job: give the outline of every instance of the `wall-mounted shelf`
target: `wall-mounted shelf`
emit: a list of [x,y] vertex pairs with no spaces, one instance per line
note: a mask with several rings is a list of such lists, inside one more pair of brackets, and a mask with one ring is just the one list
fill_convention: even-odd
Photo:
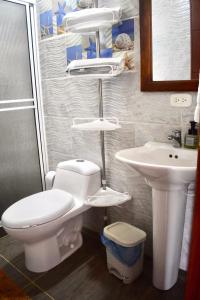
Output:
[[123,57],[118,57],[114,58],[99,58],[93,59],[75,60],[70,63],[67,67],[66,71],[70,77],[83,77],[102,78],[106,78],[116,76],[120,74],[124,71],[125,61]]
[[121,16],[121,12],[120,8],[89,8],[91,9],[86,9],[69,13],[63,18],[63,22],[65,25],[65,29],[68,31],[78,33],[82,33],[95,32],[100,30],[101,29],[112,27],[112,25],[117,24],[120,20]]
[[72,128],[75,129],[89,131],[110,131],[115,130],[121,128],[121,124],[120,126],[119,121],[117,118],[74,118]]
[[107,187],[105,191],[102,187],[94,196],[88,197],[88,200],[84,203],[90,206],[97,207],[104,207],[115,206],[120,205],[130,200],[131,200],[131,196],[127,193],[122,193],[115,191],[112,189],[108,187]]

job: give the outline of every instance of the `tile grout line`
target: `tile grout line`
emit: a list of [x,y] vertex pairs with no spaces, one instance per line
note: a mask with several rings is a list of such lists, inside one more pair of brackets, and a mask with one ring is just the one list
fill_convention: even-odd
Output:
[[[48,296],[51,300],[55,300],[55,298],[54,298],[44,290],[32,280],[17,267],[5,257],[1,254],[0,253],[0,257],[3,259],[9,264],[16,270],[26,279],[28,279],[26,280],[30,282],[30,284],[31,284],[37,288],[42,292]],[[42,277],[41,275],[40,277]]]
[[[87,263],[93,260],[95,256],[94,254],[92,257],[91,257],[77,268],[77,269],[71,272],[70,275],[74,273],[75,271],[76,273],[78,269],[79,270],[85,266],[86,264],[87,266]],[[45,274],[44,274],[39,277],[41,278],[46,276],[46,274]],[[35,282],[40,278],[36,278],[34,282]],[[55,300],[54,297],[53,299]]]
[[[37,283],[35,282],[44,276],[46,275],[44,274],[43,274],[39,276],[34,280],[29,281],[29,283],[24,286],[23,289],[26,289],[30,284],[31,286],[32,282]],[[21,271],[23,273],[23,277],[25,274]]]
[[4,237],[8,237],[8,234],[5,235],[1,237],[0,236],[0,240],[6,238]]
[[[94,256],[94,255],[87,260],[87,261],[80,265],[77,269],[78,270],[88,263],[89,262],[93,260]],[[46,274],[42,274],[42,275],[34,280],[34,282],[36,282],[40,279],[46,276]],[[71,275],[73,272],[75,271],[71,272]]]
[[32,285],[32,283],[28,281],[28,283],[22,287],[23,289],[24,290],[28,288],[28,287]]

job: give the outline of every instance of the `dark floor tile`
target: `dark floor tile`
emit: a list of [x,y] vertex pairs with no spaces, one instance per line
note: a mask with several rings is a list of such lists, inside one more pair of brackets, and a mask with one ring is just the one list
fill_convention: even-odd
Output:
[[[28,296],[31,298],[29,299],[38,300],[45,300],[52,299],[52,297],[50,297],[38,288],[31,283],[17,270],[4,259],[5,258],[0,257],[0,269],[5,272],[5,273],[9,278],[12,281]],[[1,296],[0,294],[0,299],[2,299]],[[12,293],[12,291],[9,292]],[[1,285],[1,281],[0,283]]]
[[24,290],[24,291],[26,294],[27,295],[32,299],[30,300],[48,300],[52,299],[53,300],[54,298],[42,291],[38,288],[35,286],[31,284],[32,285],[27,286]]
[[0,238],[1,238],[7,235],[7,234],[3,228],[4,227],[0,227]]
[[115,288],[120,290],[118,297],[114,299],[121,300],[183,300],[184,298],[184,293],[185,281],[184,277],[178,279],[177,283],[174,287],[167,291],[162,291],[157,289],[153,286],[152,279],[152,262],[149,258],[145,258],[144,266],[144,270],[140,277],[137,280],[130,284],[126,285],[122,285],[122,287],[121,288],[117,287]]
[[145,291],[142,298],[139,299],[141,300],[147,300],[151,299],[156,300],[183,300],[184,298],[184,293],[185,285],[178,282],[177,282],[175,286],[169,290],[167,291],[162,291],[157,289],[152,286],[145,290]]
[[187,272],[183,270],[180,269],[179,272],[179,279],[185,282],[187,274]]
[[0,239],[0,254],[2,255],[12,263],[18,268],[27,276],[32,280],[36,280],[35,279],[40,277],[42,273],[35,273],[28,271],[25,265],[25,261],[23,245],[21,242],[15,240],[9,236],[3,237],[5,238]]
[[[68,258],[65,262],[62,267],[58,269],[56,273],[48,273],[43,277],[36,281],[39,286],[48,291],[48,293],[58,300],[65,299],[84,299],[99,299],[95,297],[96,293],[98,294],[100,292],[98,288],[99,282],[103,289],[105,289],[104,285],[100,278],[102,275],[102,270],[106,271],[105,270],[105,262],[103,258],[97,259],[95,255],[77,264],[77,259],[73,263],[69,261],[69,265],[68,264]],[[69,270],[69,266],[70,264],[70,273]]]
[[22,288],[28,284],[29,284],[29,281],[17,270],[10,265],[4,258],[0,257],[0,269],[6,273],[6,275],[20,287]]
[[50,271],[46,272],[47,273],[38,280],[42,283],[42,289],[47,289],[53,285],[54,285],[58,282],[59,284],[63,279],[68,278],[68,276],[76,270],[82,265],[83,265],[87,264],[89,260],[93,257],[94,253],[98,253],[99,251],[103,249],[100,243],[96,243],[96,244],[91,240],[84,239],[82,247],[78,250],[72,255]]
[[[71,256],[51,270],[43,274],[37,274],[27,271],[24,264],[23,249],[21,244],[9,238],[3,238],[0,242],[0,251],[24,272],[32,279],[34,279],[36,283],[41,289],[31,285],[27,286],[25,290],[32,299],[38,300],[49,299],[49,296],[56,300],[108,300],[112,299],[119,300],[183,300],[185,277],[185,273],[181,272],[178,282],[173,288],[168,291],[161,291],[155,288],[152,283],[152,263],[151,259],[145,258],[144,271],[140,277],[133,283],[126,285],[108,272],[106,264],[106,258],[105,249],[101,244],[99,238],[94,239],[90,236],[84,235],[84,239],[83,246]],[[19,283],[24,284],[22,279],[19,277]],[[48,295],[41,292],[41,290],[46,291]]]
[[121,281],[107,271],[105,250],[103,248],[99,248],[94,251],[92,256],[86,260],[79,260],[78,257],[84,254],[86,249],[82,248],[76,256],[74,254],[61,265],[57,269],[56,274],[54,271],[46,273],[45,276],[37,280],[37,284],[47,291],[52,296],[57,300],[67,299],[68,300],[87,300],[91,299],[100,300],[114,299],[119,300],[151,300],[149,299],[158,300],[182,300],[184,292],[184,280],[179,279],[176,285],[169,291],[160,291],[153,286],[152,281],[152,263],[150,259],[145,259],[144,271],[140,277],[133,283],[126,285]]

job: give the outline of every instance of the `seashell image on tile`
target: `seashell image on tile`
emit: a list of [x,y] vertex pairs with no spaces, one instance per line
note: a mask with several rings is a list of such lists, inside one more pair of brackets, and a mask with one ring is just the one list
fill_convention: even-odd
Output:
[[112,40],[113,52],[118,51],[133,50],[134,48],[134,19],[127,19],[129,20],[124,20],[120,23],[112,27]]
[[131,19],[123,20],[120,24],[112,26],[112,43],[113,57],[123,56],[125,60],[125,70],[134,70],[135,63],[134,62],[134,20],[132,17]]
[[93,7],[94,3],[94,0],[78,0],[77,3],[77,7],[81,9],[89,8]]
[[[64,34],[63,37],[66,43],[66,62],[68,65],[71,61],[81,59],[92,59],[97,57],[96,50],[96,38],[95,33],[80,35],[69,32],[66,32],[63,23],[63,18],[69,13],[82,9],[93,7],[93,0],[49,0],[48,5],[44,5],[44,0],[42,0],[39,7],[40,15],[40,25],[41,39]],[[134,70],[134,55],[133,51],[134,47],[134,18],[122,20],[119,24],[104,30],[100,30],[100,57],[105,58],[121,56],[125,58],[125,70]]]

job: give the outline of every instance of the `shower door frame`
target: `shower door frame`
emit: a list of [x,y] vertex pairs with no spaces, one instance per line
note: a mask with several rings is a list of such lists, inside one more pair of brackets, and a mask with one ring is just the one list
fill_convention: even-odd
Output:
[[31,79],[33,95],[33,98],[27,99],[1,100],[0,104],[8,104],[17,103],[32,102],[31,105],[24,106],[20,106],[5,108],[0,108],[0,112],[13,111],[30,109],[34,109],[35,124],[36,128],[37,142],[38,152],[39,156],[40,172],[42,183],[42,187],[45,191],[45,174],[49,171],[48,161],[47,148],[45,130],[43,107],[42,91],[41,80],[41,74],[40,69],[38,37],[37,24],[37,20],[36,1],[34,0],[25,1],[17,0],[4,0],[8,2],[11,2],[25,6],[26,13],[27,33],[28,44],[29,50],[29,54],[31,74]]

